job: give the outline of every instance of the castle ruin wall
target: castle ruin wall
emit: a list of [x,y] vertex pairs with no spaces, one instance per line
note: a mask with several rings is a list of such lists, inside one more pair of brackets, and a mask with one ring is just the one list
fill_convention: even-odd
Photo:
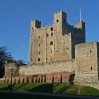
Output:
[[41,64],[35,65],[25,66],[21,66],[19,69],[19,74],[22,75],[30,75],[45,74],[57,73],[62,72],[73,72],[76,70],[74,68],[75,64],[75,60],[71,59],[73,60],[70,60],[59,62],[58,61],[54,62]]
[[97,83],[99,82],[98,75],[98,66],[99,68],[98,64],[98,60],[97,47],[97,42],[93,41],[95,42],[92,42],[84,43],[76,45],[75,49],[76,47],[75,55],[76,53],[76,57],[75,59],[77,68],[76,69],[77,73],[76,71],[75,82],[76,83],[82,84],[87,83]]

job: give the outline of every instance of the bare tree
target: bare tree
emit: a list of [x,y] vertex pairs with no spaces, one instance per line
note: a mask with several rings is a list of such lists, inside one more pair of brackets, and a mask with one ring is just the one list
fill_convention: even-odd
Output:
[[0,67],[4,66],[6,60],[13,60],[13,58],[10,51],[9,53],[8,50],[6,46],[2,46],[1,48],[0,46]]
[[17,60],[16,63],[17,66],[21,66],[21,65],[25,64],[25,61],[20,59],[21,60]]
[[10,52],[8,52],[8,50],[6,46],[1,46],[0,49],[0,76],[1,78],[4,74],[4,70],[5,62],[7,60],[12,60],[13,58]]

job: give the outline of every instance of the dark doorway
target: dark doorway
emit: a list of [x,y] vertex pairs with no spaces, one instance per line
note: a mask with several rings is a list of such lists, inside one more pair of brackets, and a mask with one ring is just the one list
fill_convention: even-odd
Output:
[[73,85],[74,85],[74,80],[75,74],[71,74],[69,78],[69,83]]

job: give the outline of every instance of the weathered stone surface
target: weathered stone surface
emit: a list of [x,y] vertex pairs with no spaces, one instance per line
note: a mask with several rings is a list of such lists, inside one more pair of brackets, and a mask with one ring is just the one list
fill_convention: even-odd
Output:
[[99,46],[99,43],[95,42],[91,42],[87,43],[84,43],[76,45],[75,50],[76,48],[75,53],[76,53],[75,57],[76,55],[75,59],[77,68],[76,69],[76,73],[75,82],[77,82],[81,84],[88,83],[88,82],[91,83],[97,83],[99,80],[98,81],[99,77],[98,75],[99,71],[99,66],[98,62],[99,64],[98,57],[99,57],[98,54],[98,50],[97,50]]
[[[17,67],[15,62],[7,62],[5,68],[5,77],[11,77],[11,74],[14,78],[14,76],[18,76],[19,74],[19,67],[18,65]],[[11,73],[11,69],[13,69],[12,74]]]
[[43,74],[47,74],[59,72],[74,72],[75,71],[74,66],[75,66],[75,62],[72,58],[72,60],[62,61],[64,62],[58,62],[48,63],[35,65],[25,66],[21,66],[19,70],[19,74],[22,75],[30,75]]
[[65,12],[61,11],[54,13],[54,20],[53,24],[43,27],[39,27],[41,26],[41,22],[37,20],[32,20],[31,23],[31,27],[30,32],[31,30],[30,43],[30,64],[36,63],[34,64],[50,62],[55,61],[60,61],[75,58],[75,45],[80,43],[84,43],[85,41],[85,23],[83,22],[77,22],[75,27],[72,26],[67,23],[67,14]]

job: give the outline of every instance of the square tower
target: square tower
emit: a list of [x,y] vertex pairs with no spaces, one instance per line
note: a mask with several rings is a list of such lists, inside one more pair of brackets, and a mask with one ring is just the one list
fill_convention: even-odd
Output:
[[72,26],[67,23],[67,14],[65,12],[61,11],[54,13],[54,20],[53,24],[47,26],[41,27],[41,21],[37,20],[32,20],[31,23],[31,28],[30,45],[30,62],[31,64],[36,63],[34,64],[50,62],[55,61],[61,61],[70,59],[74,59],[75,57],[75,45],[80,43],[84,43],[85,41],[85,23],[83,22],[77,22],[75,27]]

